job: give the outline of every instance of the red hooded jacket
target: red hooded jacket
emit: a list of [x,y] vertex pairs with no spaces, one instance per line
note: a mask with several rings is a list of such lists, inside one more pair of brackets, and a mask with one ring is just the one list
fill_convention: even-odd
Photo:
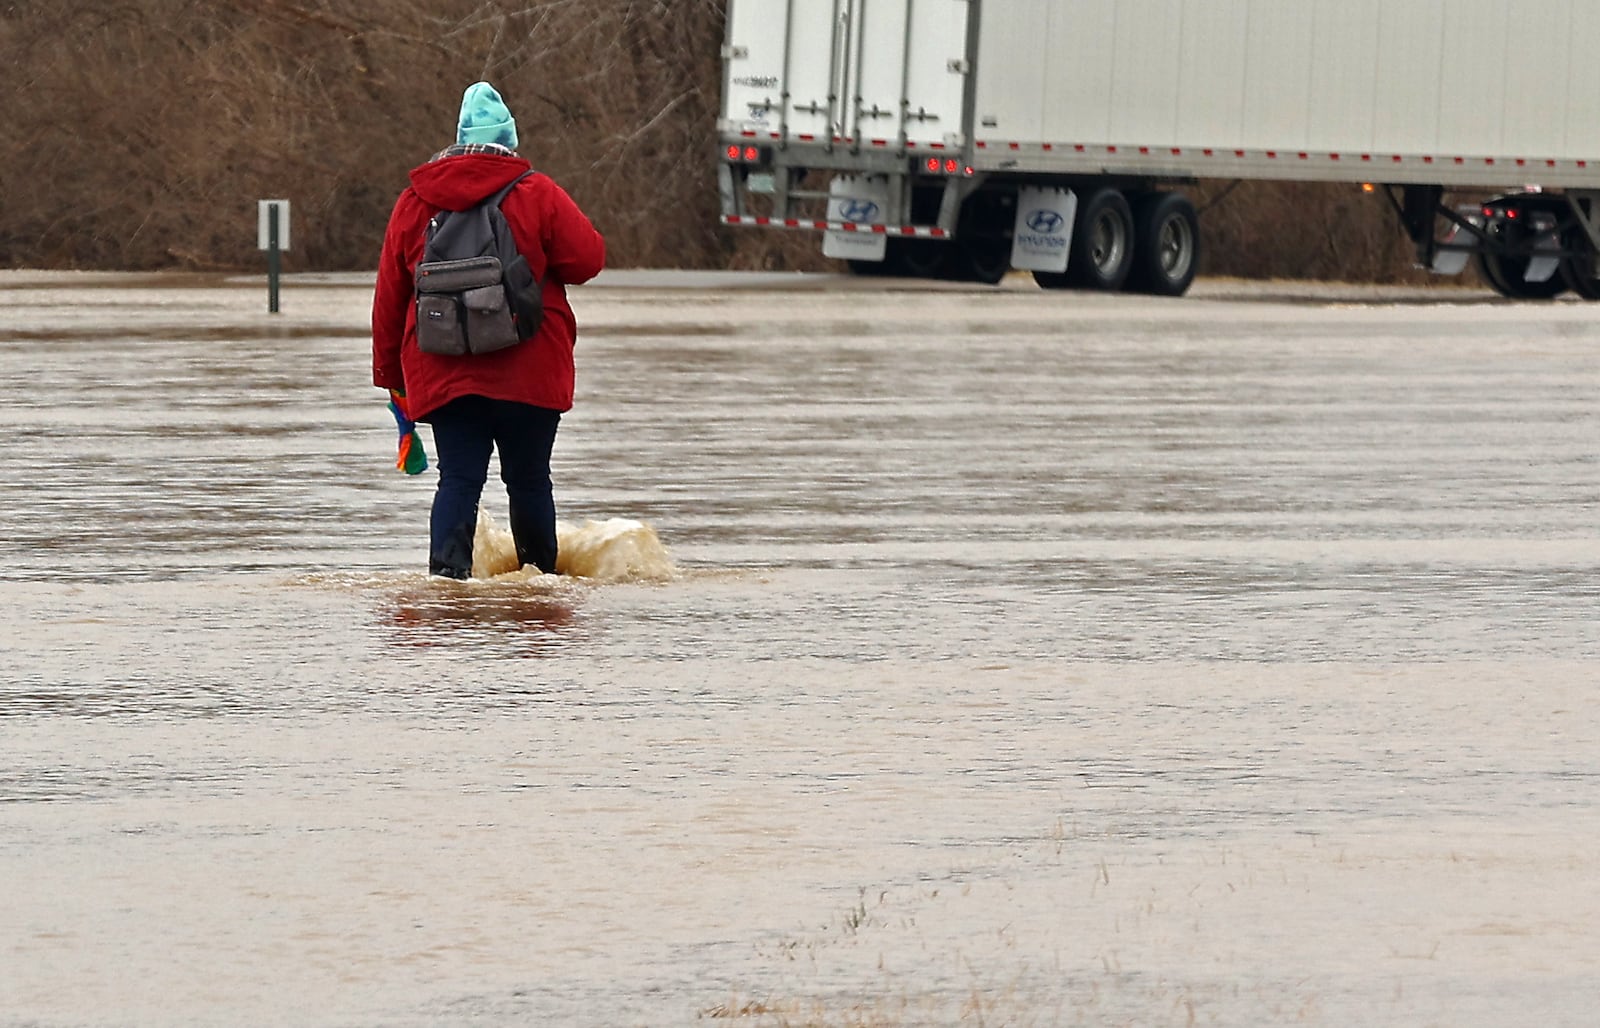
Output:
[[565,191],[545,175],[536,174],[520,181],[500,204],[519,250],[543,284],[544,315],[536,336],[506,349],[483,355],[446,356],[423,353],[417,346],[414,270],[422,258],[427,223],[436,212],[468,210],[531,168],[527,160],[511,155],[473,153],[436,159],[410,171],[411,185],[399,197],[388,224],[378,269],[372,315],[373,385],[387,389],[404,389],[406,414],[419,421],[449,401],[468,394],[520,402],[561,412],[569,411],[573,403],[576,326],[564,286],[583,283],[599,273],[605,263],[605,241]]

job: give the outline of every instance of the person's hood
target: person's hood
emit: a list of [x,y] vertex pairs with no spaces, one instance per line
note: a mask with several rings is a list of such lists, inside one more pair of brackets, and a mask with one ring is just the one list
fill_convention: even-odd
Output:
[[497,154],[466,154],[433,160],[412,170],[409,177],[413,190],[424,203],[443,210],[458,211],[469,209],[501,189],[530,168],[528,160],[517,156]]

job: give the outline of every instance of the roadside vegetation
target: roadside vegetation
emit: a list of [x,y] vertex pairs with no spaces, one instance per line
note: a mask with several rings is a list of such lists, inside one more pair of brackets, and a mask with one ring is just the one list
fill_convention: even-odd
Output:
[[[461,91],[480,77],[499,87],[517,119],[524,155],[567,187],[607,236],[614,267],[826,269],[814,236],[724,229],[716,223],[715,130],[724,0],[219,0],[0,0],[0,53],[9,86],[0,121],[0,266],[54,269],[256,269],[256,200],[287,197],[294,216],[288,270],[355,270],[372,266],[388,213],[411,168],[451,141]],[[1197,186],[1209,275],[1416,282],[1407,245],[1380,200],[1346,187],[1217,183]]]

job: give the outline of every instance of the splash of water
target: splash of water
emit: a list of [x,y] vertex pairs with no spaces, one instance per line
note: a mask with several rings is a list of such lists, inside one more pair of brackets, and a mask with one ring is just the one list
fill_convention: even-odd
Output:
[[[652,526],[632,519],[613,518],[598,522],[589,520],[579,524],[557,522],[558,555],[557,574],[607,581],[666,581],[676,576],[677,569]],[[500,527],[481,505],[474,540],[472,576],[478,580],[508,575],[538,576],[537,568],[520,569],[512,533]]]

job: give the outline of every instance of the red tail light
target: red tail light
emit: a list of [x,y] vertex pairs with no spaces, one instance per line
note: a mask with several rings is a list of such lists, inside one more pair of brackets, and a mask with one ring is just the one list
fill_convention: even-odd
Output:
[[769,155],[768,148],[756,144],[735,142],[727,144],[723,152],[724,159],[730,163],[757,164],[765,163]]
[[975,173],[972,167],[964,164],[958,157],[942,157],[938,155],[929,155],[922,163],[922,168],[929,175],[960,175],[971,177]]

